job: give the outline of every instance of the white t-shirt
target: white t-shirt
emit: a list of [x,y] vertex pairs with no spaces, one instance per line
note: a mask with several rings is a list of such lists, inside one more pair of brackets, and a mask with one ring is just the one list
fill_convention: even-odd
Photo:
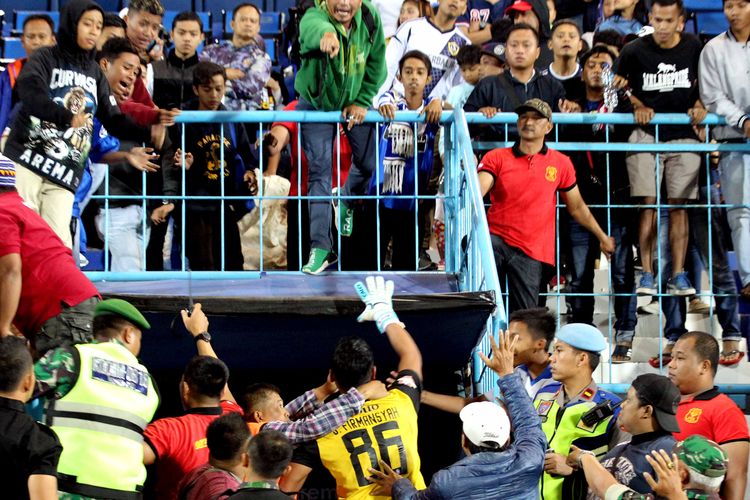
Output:
[[464,82],[455,58],[460,48],[471,43],[467,36],[458,27],[446,32],[441,31],[425,17],[405,22],[391,39],[386,49],[387,76],[374,101],[375,104],[383,94],[393,88],[398,94],[404,94],[404,88],[396,78],[399,62],[405,53],[414,50],[419,50],[430,58],[432,65],[432,80],[425,89],[425,98],[429,100],[435,97],[445,100],[453,87]]
[[372,3],[380,15],[385,37],[387,39],[391,37],[396,33],[398,21],[402,4],[402,0],[373,0]]

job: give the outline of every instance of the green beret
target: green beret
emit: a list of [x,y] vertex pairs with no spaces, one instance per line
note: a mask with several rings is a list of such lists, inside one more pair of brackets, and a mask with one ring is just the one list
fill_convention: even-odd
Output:
[[126,301],[121,299],[108,299],[99,302],[95,308],[94,317],[109,315],[117,315],[127,320],[136,326],[143,330],[152,328],[145,318],[133,305]]

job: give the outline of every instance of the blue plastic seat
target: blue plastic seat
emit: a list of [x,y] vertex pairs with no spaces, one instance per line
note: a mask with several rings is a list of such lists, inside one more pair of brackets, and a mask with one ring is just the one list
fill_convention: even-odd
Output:
[[264,36],[272,35],[271,36],[279,35],[283,28],[284,14],[279,12],[266,12],[261,15],[260,26],[260,34]]
[[26,55],[25,51],[21,43],[21,39],[14,37],[2,37],[2,57],[6,59],[16,59],[25,57]]
[[[181,11],[169,10],[165,12],[163,18],[162,23],[165,29],[170,33],[172,29],[172,24],[174,19]],[[203,29],[206,34],[210,34],[212,30],[211,23],[211,12],[195,12],[201,20],[203,27]]]
[[689,11],[699,12],[704,11],[723,11],[723,4],[722,0],[684,0],[684,7]]
[[60,15],[58,11],[40,10],[41,11],[29,10],[19,10],[17,11],[13,11],[13,17],[12,32],[21,33],[25,19],[31,15],[40,14],[46,14],[51,18],[54,24],[56,33],[59,23],[59,17]]
[[193,0],[161,0],[161,3],[165,10],[166,11],[175,11],[179,12],[186,11],[192,11],[196,8],[193,4]]
[[723,12],[698,12],[695,13],[697,24],[697,32],[702,35],[717,35],[724,32],[730,27],[727,19]]

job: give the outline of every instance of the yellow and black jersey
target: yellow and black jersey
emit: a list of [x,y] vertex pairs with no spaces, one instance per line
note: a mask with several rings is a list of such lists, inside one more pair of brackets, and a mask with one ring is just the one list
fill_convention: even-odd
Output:
[[421,382],[414,372],[406,370],[399,373],[396,381],[389,389],[389,395],[383,398],[366,402],[361,411],[331,433],[296,449],[293,461],[314,469],[322,463],[336,479],[338,498],[357,499],[384,499],[389,497],[375,496],[371,493],[377,487],[369,482],[370,468],[380,469],[379,463],[381,459],[402,476],[408,478],[419,490],[426,487],[420,471],[420,462],[417,446],[418,429],[417,414],[421,391]]

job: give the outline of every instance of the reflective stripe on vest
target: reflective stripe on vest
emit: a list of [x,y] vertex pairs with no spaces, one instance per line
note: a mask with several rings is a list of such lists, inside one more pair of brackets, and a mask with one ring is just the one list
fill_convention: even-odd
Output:
[[[607,451],[609,439],[607,435],[609,430],[608,425],[613,417],[609,417],[592,427],[587,427],[581,421],[581,417],[588,411],[595,406],[594,402],[588,401],[578,403],[561,408],[558,403],[555,395],[549,394],[553,399],[538,395],[534,403],[542,420],[542,429],[549,442],[549,448],[558,453],[565,455],[569,453],[571,444],[580,440],[586,440],[588,444],[597,444],[593,446],[587,446],[584,448],[591,451],[598,455],[603,455]],[[560,500],[564,498],[563,487],[566,477],[543,473],[540,483],[540,491],[542,500]]]
[[[159,398],[148,371],[125,347],[118,343],[108,343],[75,345],[79,355],[78,376],[74,385],[66,395],[50,404],[47,414],[47,421],[58,436],[63,447],[57,470],[61,479],[59,486],[60,491],[98,498],[137,498],[147,475],[143,462],[143,432],[158,406]],[[101,493],[91,494],[94,490]]]
[[47,413],[50,425],[61,427],[69,427],[96,431],[121,436],[142,443],[144,431],[148,422],[136,415],[129,412],[91,404],[58,401],[53,403]]

